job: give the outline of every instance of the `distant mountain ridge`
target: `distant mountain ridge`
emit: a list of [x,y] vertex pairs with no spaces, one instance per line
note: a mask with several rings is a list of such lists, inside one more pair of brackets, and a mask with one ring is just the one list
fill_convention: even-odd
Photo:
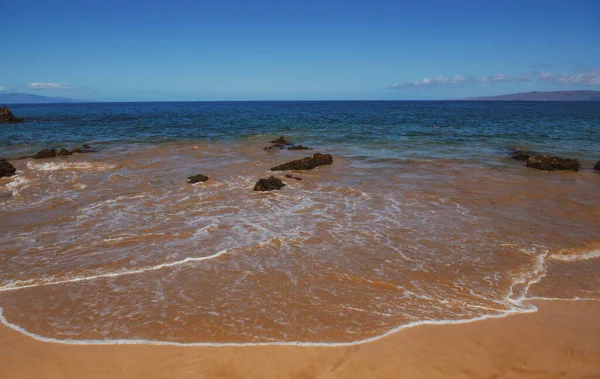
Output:
[[518,93],[497,96],[477,97],[468,98],[463,100],[486,101],[600,101],[600,91],[586,90],[579,90],[575,91],[558,91],[540,92],[536,91],[532,92]]
[[9,104],[32,104],[55,103],[67,103],[80,102],[79,100],[63,97],[51,97],[39,95],[23,93],[0,93],[0,105]]

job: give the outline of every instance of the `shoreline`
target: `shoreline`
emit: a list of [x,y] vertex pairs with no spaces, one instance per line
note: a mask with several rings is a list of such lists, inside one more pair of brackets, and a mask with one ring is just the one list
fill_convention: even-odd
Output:
[[0,326],[0,374],[4,377],[17,379],[38,377],[51,378],[79,377],[92,378],[102,377],[121,378],[139,377],[152,378],[192,377],[209,378],[318,378],[322,377],[367,378],[479,378],[483,377],[512,378],[553,378],[559,376],[570,378],[590,378],[600,376],[600,325],[594,321],[600,318],[600,301],[548,301],[532,300],[538,311],[458,324],[423,325],[406,328],[372,342],[349,346],[217,346],[111,345],[75,345],[60,343],[44,343],[11,329],[5,325]]

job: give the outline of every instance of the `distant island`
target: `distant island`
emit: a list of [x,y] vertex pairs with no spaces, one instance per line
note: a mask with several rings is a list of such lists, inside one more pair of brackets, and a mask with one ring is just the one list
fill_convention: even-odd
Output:
[[80,102],[79,100],[63,97],[51,97],[39,95],[23,93],[0,93],[0,105],[9,104],[32,104],[55,103],[67,103]]
[[578,90],[576,91],[561,91],[539,92],[537,91],[533,92],[517,93],[504,95],[483,97],[476,97],[464,99],[462,100],[485,101],[600,101],[600,91],[584,90]]

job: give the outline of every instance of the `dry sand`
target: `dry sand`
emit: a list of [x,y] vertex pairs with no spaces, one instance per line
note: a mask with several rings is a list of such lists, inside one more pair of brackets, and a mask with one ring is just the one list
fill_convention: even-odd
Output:
[[600,301],[537,301],[538,312],[456,325],[426,325],[409,328],[374,342],[348,347],[188,347],[113,345],[82,346],[40,342],[4,326],[0,327],[0,379],[38,378],[299,378],[547,378],[600,378]]

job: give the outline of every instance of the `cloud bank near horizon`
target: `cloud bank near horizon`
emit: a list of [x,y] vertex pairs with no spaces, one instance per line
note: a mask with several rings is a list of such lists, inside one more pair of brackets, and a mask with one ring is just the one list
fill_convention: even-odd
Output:
[[580,69],[574,74],[563,73],[555,74],[548,72],[530,72],[519,75],[509,75],[502,73],[487,76],[479,77],[456,75],[449,77],[441,75],[431,78],[427,77],[420,81],[402,83],[389,86],[388,88],[394,89],[413,88],[419,87],[426,88],[452,87],[482,84],[495,84],[518,83],[530,82],[536,80],[541,83],[551,84],[556,86],[565,85],[596,86],[600,86],[600,68],[584,69]]
[[60,83],[44,82],[34,82],[27,85],[25,86],[28,88],[36,90],[49,90],[47,89],[56,90],[72,90],[73,88],[69,86]]

